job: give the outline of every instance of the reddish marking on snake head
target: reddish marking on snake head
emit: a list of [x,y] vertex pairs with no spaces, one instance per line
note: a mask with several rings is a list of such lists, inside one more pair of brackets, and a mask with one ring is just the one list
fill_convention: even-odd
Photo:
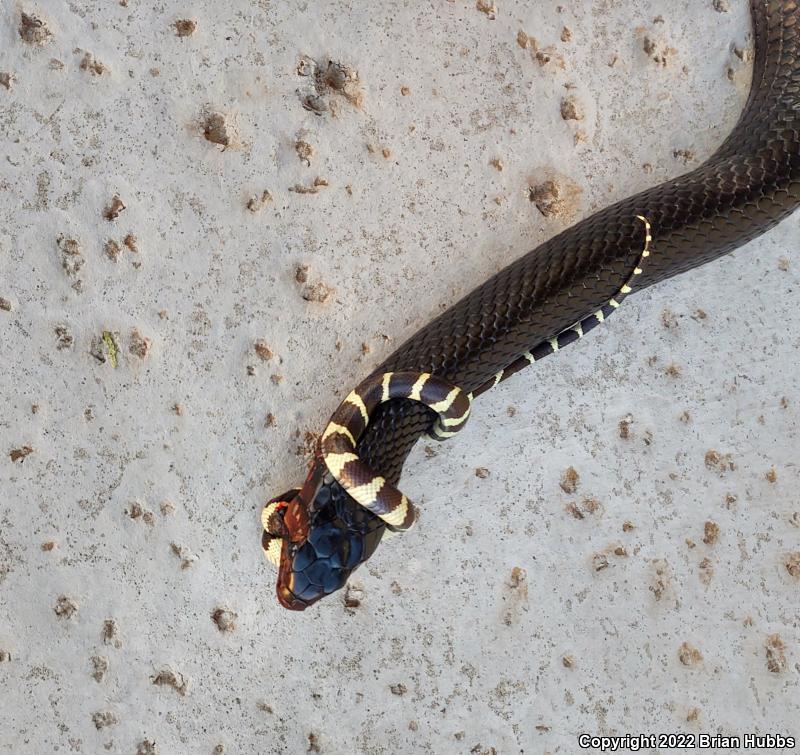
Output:
[[283,521],[289,532],[289,539],[293,542],[300,542],[305,540],[308,535],[310,524],[306,506],[299,498],[295,498],[287,505]]
[[309,502],[313,501],[321,480],[327,469],[318,450],[302,488],[290,491],[279,499],[284,506],[283,513],[283,523],[289,533],[283,543],[276,587],[277,598],[282,606],[290,610],[301,611],[308,607],[309,603],[297,598],[290,589],[293,581],[292,559],[291,554],[295,552],[295,546],[302,545],[307,539],[310,529],[310,519],[308,513]]

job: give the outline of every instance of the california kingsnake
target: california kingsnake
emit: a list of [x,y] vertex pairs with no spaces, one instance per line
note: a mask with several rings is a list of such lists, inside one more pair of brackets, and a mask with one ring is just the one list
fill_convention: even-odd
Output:
[[[612,298],[594,313],[532,348],[471,393],[466,393],[456,386],[429,373],[405,372],[387,372],[369,377],[347,396],[331,417],[318,443],[318,450],[332,476],[356,502],[383,520],[391,531],[402,532],[412,527],[416,519],[416,508],[394,485],[368,467],[356,453],[358,441],[366,430],[372,413],[379,405],[398,398],[419,402],[435,412],[437,418],[429,432],[430,438],[441,441],[451,437],[464,427],[469,417],[472,399],[534,362],[556,352],[579,339],[610,316],[632,290],[635,278],[641,274],[644,261],[650,254],[651,233],[649,220],[639,214],[643,227],[643,248],[632,272]],[[279,515],[289,505],[284,501],[271,501],[262,510],[262,524],[265,533],[262,539],[262,547],[268,560],[276,566],[280,563],[281,540],[289,535]]]
[[[658,254],[651,257],[636,281],[637,291],[721,257],[773,227],[800,206],[800,6],[796,0],[749,0],[753,22],[754,60],[750,97],[736,126],[716,151],[693,170],[616,202],[591,215],[517,258],[416,332],[380,364],[367,382],[382,381],[385,373],[431,374],[473,397],[530,363],[575,340],[608,316],[623,297],[642,250],[642,216]],[[344,586],[353,570],[370,558],[389,529],[387,523],[349,495],[327,464],[322,446],[318,445],[303,485],[273,499],[265,512],[262,545],[280,561],[276,589],[280,604],[300,611]],[[422,402],[397,397],[377,404],[360,435],[352,434],[357,456],[367,470],[377,470],[392,487],[398,483],[408,454],[422,434],[429,433],[437,415]],[[630,66],[649,65],[649,57],[637,56],[632,47]],[[698,4],[693,13],[714,13]]]

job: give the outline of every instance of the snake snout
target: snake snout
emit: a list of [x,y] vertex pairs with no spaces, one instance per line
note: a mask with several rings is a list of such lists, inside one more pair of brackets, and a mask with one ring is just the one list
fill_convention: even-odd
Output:
[[[264,547],[267,558],[278,566],[276,593],[281,605],[290,610],[301,611],[343,587],[352,571],[372,554],[385,531],[382,521],[361,506],[354,506],[346,491],[332,478],[322,458],[318,455],[301,490],[292,490],[271,500],[265,508],[263,519],[265,531],[261,545],[266,541],[271,548]],[[276,533],[269,531],[274,525]]]
[[270,500],[265,507],[262,522],[264,526],[262,546],[269,559],[278,565],[276,592],[280,604],[289,610],[302,611],[327,594],[323,587],[312,582],[304,571],[318,558],[313,545],[308,542],[310,526],[308,505],[300,489],[293,489]]
[[[276,591],[279,602],[287,609],[301,611],[342,586],[351,569],[342,569],[343,564],[333,551],[334,546],[341,540],[342,534],[325,525],[313,527],[308,527],[307,510],[301,500],[287,506],[284,522],[288,520],[288,529],[297,535],[283,540]],[[292,521],[299,516],[293,508],[298,505],[302,506],[306,526],[299,528]]]

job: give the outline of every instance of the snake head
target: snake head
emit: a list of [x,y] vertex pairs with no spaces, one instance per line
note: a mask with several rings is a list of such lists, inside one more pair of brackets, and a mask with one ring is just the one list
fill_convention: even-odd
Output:
[[290,490],[267,503],[262,514],[263,533],[262,546],[268,559],[279,566],[276,590],[280,604],[290,610],[302,610],[344,586],[353,570],[371,556],[380,541],[385,529],[383,522],[353,500],[330,474],[321,455],[318,451],[302,488]]

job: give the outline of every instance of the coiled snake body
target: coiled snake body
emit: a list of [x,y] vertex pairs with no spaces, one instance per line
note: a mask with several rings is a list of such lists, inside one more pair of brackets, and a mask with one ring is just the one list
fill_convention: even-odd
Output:
[[282,606],[299,611],[344,585],[351,571],[370,557],[387,530],[406,530],[414,521],[414,507],[396,488],[405,458],[418,438],[427,432],[440,439],[455,433],[465,423],[471,399],[530,363],[572,342],[607,317],[631,289],[638,290],[710,261],[737,248],[773,227],[800,204],[800,11],[796,0],[751,0],[755,55],[751,93],[739,122],[720,148],[696,170],[612,205],[568,229],[509,265],[410,338],[350,395],[333,416],[319,444],[305,484],[270,501],[263,511],[262,548],[278,566],[277,594]]

